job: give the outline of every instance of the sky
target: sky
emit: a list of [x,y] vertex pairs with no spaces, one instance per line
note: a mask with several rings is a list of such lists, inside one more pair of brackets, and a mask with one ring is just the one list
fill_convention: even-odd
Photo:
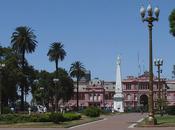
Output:
[[[63,61],[59,62],[59,66],[68,70],[73,62],[78,61],[82,62],[87,70],[91,71],[92,78],[98,77],[100,79],[110,81],[115,81],[116,64],[117,56],[120,55],[122,64],[121,65],[122,77],[125,78],[130,75],[137,76],[139,72],[138,66],[140,63],[141,71],[148,70],[148,30],[147,23],[142,23],[139,10],[142,4],[146,9],[150,1],[146,0],[29,0],[0,0],[0,42],[2,46],[10,46],[11,36],[17,26],[27,26],[32,28],[37,38],[38,44],[34,53],[25,55],[31,65],[40,70],[46,70],[52,73],[55,69],[55,63],[48,60],[47,53],[51,43],[56,42],[62,42],[67,55]],[[169,23],[168,18],[170,13],[175,7],[175,0],[150,0],[153,8],[157,6],[160,8],[160,18],[158,22],[154,22],[153,33],[153,58],[161,58],[164,60],[162,76],[168,78],[172,77],[173,64],[175,64],[175,37],[172,37],[169,32]],[[154,67],[154,73],[156,74],[157,68]]]

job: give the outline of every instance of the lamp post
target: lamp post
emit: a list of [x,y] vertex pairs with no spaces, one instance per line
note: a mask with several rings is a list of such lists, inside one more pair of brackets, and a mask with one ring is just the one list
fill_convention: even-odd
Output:
[[156,123],[156,120],[154,116],[154,108],[153,93],[153,67],[152,52],[152,31],[153,23],[154,21],[158,21],[159,13],[160,12],[159,8],[156,7],[154,10],[155,16],[157,17],[153,17],[153,11],[151,5],[149,4],[147,8],[147,11],[148,15],[149,16],[145,17],[146,11],[144,7],[143,6],[140,8],[140,12],[142,19],[143,22],[148,22],[149,36],[149,111],[148,120],[148,124],[153,125],[157,124]]
[[[162,108],[161,101],[162,103],[161,98],[161,91],[162,88],[162,90],[163,92],[163,88],[162,87],[161,89],[160,81],[160,73],[162,73],[162,70],[160,68],[163,64],[163,60],[161,59],[154,59],[154,65],[158,67],[158,72],[157,70],[158,74],[158,91],[159,89],[158,94],[158,101],[157,99],[159,107],[159,109],[162,116],[162,111],[161,108]],[[162,96],[163,96],[163,95],[162,94]]]
[[54,77],[53,81],[56,87],[55,98],[55,112],[59,111],[58,110],[58,87],[59,79],[55,78]]
[[5,64],[1,64],[0,62],[0,114],[2,114],[2,81],[1,83],[2,78],[2,74],[1,70],[5,67]]

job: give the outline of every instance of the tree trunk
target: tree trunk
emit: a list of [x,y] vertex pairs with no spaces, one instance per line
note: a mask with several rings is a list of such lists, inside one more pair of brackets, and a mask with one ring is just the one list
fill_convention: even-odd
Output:
[[[21,82],[21,111],[24,111],[24,78],[25,78],[24,76]],[[25,50],[24,48],[22,55],[22,71],[24,75],[24,66],[25,54]]]
[[79,109],[79,78],[77,76],[77,112]]
[[[58,110],[58,83],[56,83],[56,90],[55,99],[56,97],[55,104],[55,109],[56,113]],[[56,65],[56,78],[58,78],[58,60],[55,61]]]
[[0,69],[0,115],[2,112],[2,81],[1,83],[2,79],[1,81],[2,77],[2,73]]

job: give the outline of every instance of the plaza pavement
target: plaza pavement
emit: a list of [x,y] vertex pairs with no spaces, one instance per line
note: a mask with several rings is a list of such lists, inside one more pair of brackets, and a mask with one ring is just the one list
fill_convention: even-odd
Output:
[[91,123],[85,124],[83,125],[70,128],[0,128],[0,130],[175,130],[175,126],[174,128],[168,127],[159,127],[141,128],[127,128],[130,126],[135,123],[142,118],[146,116],[146,114],[135,113],[131,113],[129,114],[123,114],[112,116],[107,116],[104,120],[98,121]]

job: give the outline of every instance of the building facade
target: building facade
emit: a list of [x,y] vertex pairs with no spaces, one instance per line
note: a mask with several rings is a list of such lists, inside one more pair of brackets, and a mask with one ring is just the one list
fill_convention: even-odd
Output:
[[[128,76],[128,78],[122,81],[124,97],[124,104],[125,110],[129,108],[131,108],[135,109],[142,106],[147,109],[148,109],[148,105],[149,87],[149,74],[150,73],[146,72],[144,74],[138,77]],[[153,88],[153,93],[154,105],[155,109],[158,108],[158,98],[160,93],[160,95],[161,98],[166,100],[166,96],[163,94],[161,94],[166,92],[164,92],[166,89],[166,81],[165,79],[161,79],[160,82],[160,87],[161,89],[159,93],[159,84],[157,77],[154,77]],[[162,90],[163,88],[163,92]]]
[[175,80],[170,80],[166,81],[166,83],[168,88],[167,91],[167,96],[166,94],[167,98],[167,103],[170,107],[171,106],[175,105]]
[[[115,92],[114,91],[115,88],[113,88],[115,83],[116,82],[105,82],[96,78],[96,79],[91,80],[88,82],[80,82],[79,89],[79,106],[82,107],[95,106],[103,108],[112,108],[113,106],[113,97]],[[68,103],[68,106],[72,107],[76,107],[76,88],[75,89],[74,94],[73,94],[71,99]]]
[[[113,99],[115,92],[115,85],[116,85],[115,81],[103,81],[96,78],[92,80],[82,80],[80,81],[79,90],[79,106],[82,107],[95,106],[103,108],[112,109],[113,107]],[[135,109],[135,108],[143,106],[145,108],[149,107],[148,106],[149,86],[149,76],[148,72],[146,72],[142,75],[137,77],[129,76],[128,75],[127,79],[122,80],[122,84],[124,99],[124,106],[125,110],[130,108]],[[161,79],[160,82],[161,91],[160,92],[161,98],[165,101],[166,101],[167,105],[175,105],[175,80],[169,80]],[[158,108],[158,107],[159,86],[157,77],[154,77],[153,90],[154,88],[154,103],[155,109]],[[68,103],[69,108],[70,107],[76,107],[76,86],[74,92],[74,93],[71,99]]]

